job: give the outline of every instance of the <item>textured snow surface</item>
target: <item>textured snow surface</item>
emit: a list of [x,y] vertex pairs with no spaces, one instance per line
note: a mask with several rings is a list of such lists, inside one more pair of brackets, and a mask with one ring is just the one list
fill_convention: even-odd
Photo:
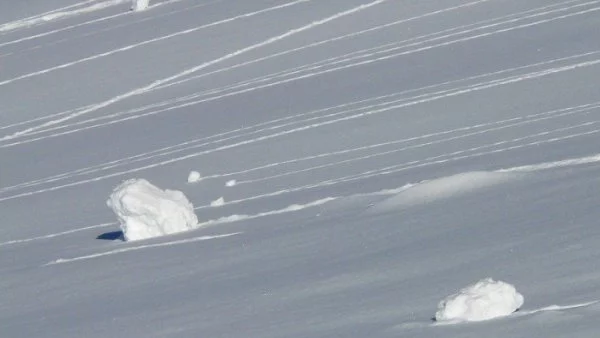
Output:
[[182,192],[173,190],[162,190],[143,179],[132,179],[124,182],[115,188],[107,202],[108,206],[113,210],[119,221],[125,240],[130,241],[140,240],[155,237],[181,232],[193,229],[198,223],[193,206]]
[[[585,0],[150,0],[146,11],[132,11],[133,0],[0,0],[0,337],[102,338],[106,337],[343,338],[507,338],[511,337],[598,338],[600,330],[600,132],[600,1]],[[514,284],[528,300],[517,312],[504,318],[474,323],[461,320],[431,321],[439,301],[487,275]],[[473,297],[451,302],[458,313],[468,314]],[[141,177],[161,188],[135,180],[117,188],[109,209],[105,201],[123,181]],[[178,232],[141,241],[122,241],[121,223],[128,239]]]
[[495,281],[489,277],[462,289],[457,293],[449,296],[440,302],[435,317],[436,321],[481,321],[506,316],[514,312],[522,306],[524,302],[524,297],[518,293],[513,285],[500,281]]

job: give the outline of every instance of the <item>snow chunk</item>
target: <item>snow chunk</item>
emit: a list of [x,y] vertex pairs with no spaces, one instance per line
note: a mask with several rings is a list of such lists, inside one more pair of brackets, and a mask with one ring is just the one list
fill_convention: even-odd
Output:
[[130,8],[134,11],[139,11],[147,9],[149,6],[149,1],[151,0],[132,0],[132,8]]
[[200,173],[197,171],[191,171],[188,176],[187,181],[189,183],[195,183],[199,182],[202,178]]
[[486,278],[461,290],[457,293],[448,297],[440,302],[435,317],[436,321],[481,321],[509,315],[517,310],[523,305],[524,297],[518,293],[513,285],[500,281],[495,281],[490,278]]
[[217,207],[222,206],[226,203],[225,202],[223,197],[221,197],[216,200],[213,201],[209,204],[213,207]]
[[173,190],[162,190],[143,179],[132,179],[123,182],[115,188],[106,204],[111,208],[118,218],[126,241],[134,241],[186,231],[195,228],[198,223],[193,206],[182,192]]
[[232,180],[230,180],[226,182],[226,187],[232,187],[236,185],[237,183],[238,182],[234,179]]

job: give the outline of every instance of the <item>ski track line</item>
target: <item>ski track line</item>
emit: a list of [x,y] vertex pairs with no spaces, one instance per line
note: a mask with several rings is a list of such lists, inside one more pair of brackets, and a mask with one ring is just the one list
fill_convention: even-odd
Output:
[[[201,78],[211,75],[229,71],[256,63],[268,60],[307,49],[358,36],[404,23],[414,21],[439,14],[461,9],[490,1],[492,0],[479,0],[456,6],[442,9],[403,19],[386,24],[373,27],[359,31],[320,41],[299,47],[287,50],[231,66],[206,73],[194,76],[178,81],[164,84],[153,89],[154,90],[158,90]],[[570,0],[574,2],[579,0]]]
[[[574,107],[565,108],[542,113],[535,114],[486,123],[482,123],[474,125],[438,132],[392,141],[346,149],[298,158],[280,162],[276,162],[234,172],[204,176],[202,180],[227,177],[245,174],[269,168],[316,159],[325,158],[335,156],[397,144],[406,143],[413,141],[424,139],[482,128],[522,120],[528,121],[520,123],[529,123],[535,121],[573,114],[580,113],[588,113],[590,110],[600,108],[600,100],[596,106],[590,104]],[[443,142],[441,141],[467,136],[462,135],[433,142]],[[535,120],[527,120],[538,116],[548,116],[544,118],[539,118]],[[497,129],[506,128],[504,127],[489,129],[485,132]],[[416,148],[425,144],[421,144],[411,146]],[[246,182],[244,181],[238,181],[236,185]],[[552,115],[560,112],[562,113],[556,115]]]
[[[505,32],[507,31],[529,27],[535,25],[569,17],[588,13],[600,10],[600,6],[595,8],[586,10],[561,16],[503,29],[442,43],[436,45],[419,48],[415,50],[411,50],[354,63],[304,75],[267,84],[217,96],[198,101],[182,104],[177,107],[180,108],[196,104],[215,100],[230,96],[287,83],[337,71],[365,65],[399,56],[452,44],[471,40],[477,38]],[[163,110],[145,113],[101,124],[102,126],[134,119],[157,114],[161,112],[168,111],[177,108],[171,107]],[[21,144],[21,142],[6,144],[0,147],[12,146]],[[116,115],[121,115],[119,113],[103,117],[103,119]],[[8,137],[10,139],[20,135],[13,135]],[[28,141],[28,142],[39,140],[39,138]],[[80,128],[84,130],[92,127]],[[7,139],[5,136],[0,141]],[[90,121],[84,121],[79,123],[85,123]],[[30,132],[25,134],[31,135]],[[64,135],[64,133],[56,135]]]
[[39,117],[28,120],[23,121],[10,124],[2,126],[0,126],[0,130],[12,128],[36,122],[42,121],[61,116],[67,115],[80,110],[88,108],[90,106],[84,106],[86,107],[81,107],[58,113]]
[[[547,312],[557,312],[588,307],[592,305],[596,304],[600,301],[592,301],[588,302],[569,305],[553,305],[530,310],[520,310],[509,315],[495,318],[488,321],[507,320],[512,318],[516,318],[533,315],[538,313]],[[475,321],[471,322],[467,321],[456,321],[426,322],[409,322],[398,325],[396,328],[403,329],[412,329],[432,327],[438,327],[458,325],[466,325],[487,322],[487,321]]]
[[[249,89],[221,96],[200,101],[201,102],[195,101],[198,103],[200,103],[222,98],[237,94],[244,93],[248,91],[265,88],[271,86],[289,82],[305,78],[303,77],[299,77],[268,85]],[[444,32],[459,29],[462,27],[467,27],[479,24],[479,23],[478,23],[462,26],[457,28],[453,28],[439,32],[428,34],[423,36],[417,37],[400,42],[401,43],[418,39],[433,35],[437,35]],[[181,98],[177,98],[175,102],[186,99],[192,99],[197,97],[215,93],[220,89],[215,89],[217,90],[212,90],[198,94],[194,94]],[[497,21],[507,17],[512,17],[516,15],[520,15],[536,10],[527,11],[498,18],[487,20],[480,22],[480,23],[491,22]],[[101,119],[101,120],[114,117],[120,115],[120,113],[105,116],[95,119],[84,121],[79,122],[79,124],[88,123],[95,120]],[[461,32],[454,34],[443,36],[443,38],[458,34],[463,34],[476,31],[481,29],[481,27],[477,27],[477,28]],[[229,87],[235,87],[235,85],[229,85],[219,90],[223,91],[232,89]],[[46,132],[51,130],[55,130],[55,128],[50,129],[46,129],[42,127],[37,128],[43,130],[39,132]],[[11,139],[19,136],[22,134],[15,133]],[[537,16],[549,13],[550,12],[545,12],[538,14],[533,15]],[[424,43],[428,41],[424,41],[412,45],[419,45]],[[314,73],[316,74],[311,74],[311,76],[319,75],[324,73]],[[23,134],[27,135],[32,135],[33,133],[29,132]],[[1,141],[8,137],[4,137],[0,138],[0,142]],[[149,114],[145,115],[140,115],[139,117],[143,116],[152,115],[154,114]],[[545,9],[552,6],[547,6],[541,8]],[[333,71],[339,70],[341,68],[335,68]],[[567,8],[568,9],[577,6],[572,6]],[[368,51],[373,50],[373,48],[366,50]],[[406,53],[412,52],[410,50],[405,52]],[[361,56],[361,58],[368,57],[366,56]],[[502,22],[499,24],[503,24],[507,22]],[[408,46],[404,46],[400,48],[404,48]],[[434,48],[437,46],[433,46],[430,48]],[[376,53],[372,53],[369,55],[373,55]],[[352,55],[358,52],[353,52]],[[134,108],[133,112],[137,111]],[[490,26],[496,26],[494,25],[487,25]],[[438,38],[432,40],[438,40]],[[67,126],[61,126],[63,128]],[[565,9],[560,9],[561,11]],[[509,21],[514,21],[513,19]],[[352,64],[348,66],[353,66]],[[321,68],[320,66],[316,68]],[[212,72],[207,74],[214,73]],[[58,122],[53,124],[60,123]],[[566,2],[568,3],[572,1]],[[521,18],[517,18],[520,20]],[[126,114],[127,112],[123,113]],[[578,6],[582,5],[577,5]]]
[[[128,0],[108,0],[91,5],[83,8],[67,11],[62,11],[56,10],[45,13],[41,15],[30,17],[27,19],[18,21],[0,26],[0,32],[8,32],[17,29],[35,26],[46,23],[55,21],[55,20],[92,12],[114,6],[132,1]],[[84,1],[77,6],[81,6],[83,4],[92,2],[94,1]],[[66,6],[73,8],[74,5],[70,6]]]
[[[155,81],[147,86],[141,87],[115,97],[106,101],[97,104],[90,108],[63,118],[17,133],[18,134],[26,133],[71,119],[100,109],[133,96],[141,94],[150,90],[155,87],[165,83],[193,73],[213,65],[245,53],[265,46],[313,28],[327,23],[345,16],[351,15],[384,2],[388,0],[375,0],[375,1],[346,10],[325,18],[286,32],[263,41],[238,50],[224,56],[191,68],[169,77]],[[271,11],[291,6],[300,3],[306,2],[312,0],[297,0],[292,2],[251,13],[239,17],[243,18],[259,14],[267,11]],[[166,38],[162,37],[142,42],[145,44]],[[169,35],[168,37],[184,34],[188,30]],[[235,18],[224,20],[225,23],[237,19]],[[192,29],[191,31],[195,31],[203,27],[203,26]],[[96,58],[106,53],[102,53],[92,57]],[[6,83],[0,81],[0,86]],[[5,137],[0,140],[1,142],[7,138]],[[133,48],[128,45],[127,49]],[[14,137],[8,136],[9,139]],[[216,25],[214,23],[209,25]]]
[[596,154],[594,155],[569,159],[557,161],[545,162],[536,164],[520,166],[503,169],[496,170],[496,172],[534,172],[544,170],[560,168],[588,164],[596,163],[600,162],[600,154]]
[[[596,108],[600,107],[600,101],[594,103],[560,109],[497,121],[479,124],[448,130],[377,144],[315,155],[297,159],[274,163],[240,171],[222,174],[208,175],[202,179],[209,179],[227,177],[251,172],[282,165],[349,153],[385,146],[419,140],[482,128],[518,121],[537,119],[541,119],[548,116],[552,118],[561,116],[565,114],[584,113]],[[148,160],[160,155],[170,155],[176,152],[170,152],[166,154],[156,154],[148,157],[146,153],[123,159],[116,160],[105,164],[85,168],[49,177],[2,188],[0,190],[0,194],[13,190],[25,188],[40,185],[106,170],[114,168],[123,165],[132,164],[138,161]],[[203,143],[203,145],[211,144],[212,142]]]
[[283,136],[344,121],[361,118],[399,108],[403,108],[454,96],[470,93],[503,85],[516,83],[521,81],[540,78],[541,77],[575,69],[592,66],[600,63],[600,59],[578,63],[565,66],[552,68],[536,72],[506,78],[485,83],[480,83],[479,86],[436,95],[420,99],[370,111],[343,117],[279,132],[268,135],[223,146],[178,157],[128,170],[113,173],[88,179],[25,193],[17,194],[0,198],[0,202],[16,198],[34,195],[39,193],[53,191],[64,188],[88,183],[152,168],[184,160],[218,151],[221,151],[237,147]]
[[[412,161],[401,164],[373,170],[366,171],[362,173],[331,179],[312,184],[300,186],[252,196],[236,200],[226,201],[222,206],[232,205],[280,195],[329,186],[361,180],[374,177],[392,174],[408,170],[466,159],[479,157],[508,151],[518,149],[552,143],[589,135],[600,133],[600,129],[548,139],[482,152],[457,156],[453,156],[487,148],[489,148],[508,143],[512,143],[530,138],[546,135],[555,132],[563,131],[599,123],[600,121],[596,121],[570,127],[557,129],[550,132],[546,131],[541,133],[507,141],[501,141],[495,143],[431,157],[425,159]],[[196,210],[211,208],[213,206],[207,205],[195,207]]]
[[[554,116],[544,117],[537,119],[519,122],[503,126],[485,129],[456,136],[441,139],[428,142],[415,144],[401,148],[369,154],[362,156],[352,158],[297,170],[293,170],[281,173],[254,179],[242,180],[237,180],[236,185],[251,184],[270,180],[288,176],[317,170],[354,162],[370,159],[387,155],[399,153],[408,150],[422,148],[429,146],[466,138],[514,127],[555,118],[567,116],[582,112],[587,114],[587,110],[578,111],[565,113]],[[361,150],[366,149],[370,149],[386,145],[401,143],[406,142],[402,140],[400,141],[387,142],[384,144],[379,144],[357,148]],[[355,149],[342,151],[345,153],[355,151]],[[204,177],[205,180],[210,177]]]
[[[464,34],[491,27],[496,25],[490,25],[482,27],[476,27],[478,25],[522,15],[559,6],[560,5],[575,2],[578,0],[572,0],[556,5],[546,6],[500,17],[481,21],[475,23],[452,28],[411,38],[404,40],[354,52],[309,64],[301,66],[254,79],[245,81],[239,84],[247,84],[268,78],[285,74],[289,75],[293,72],[298,71],[304,71],[311,66],[321,65],[341,58],[389,47],[413,41],[416,41],[465,28],[474,27],[476,28],[453,34],[446,35],[441,38],[445,38],[456,35]],[[195,76],[175,82],[169,83],[154,89],[155,90],[162,89],[173,85],[180,84],[218,73],[232,70],[241,67],[309,48],[360,35],[417,19],[477,4],[482,1],[476,1],[476,2],[429,13],[423,15],[397,21],[387,24],[344,35],[303,46],[242,63]],[[542,13],[522,18],[517,18],[518,20],[551,13],[549,12]],[[439,38],[419,42],[418,44],[438,40]],[[502,22],[499,24],[504,24],[508,22]],[[405,45],[400,48],[405,48]]]
[[[210,2],[194,5],[180,10],[176,10],[148,17],[115,25],[88,33],[52,41],[52,42],[35,46],[8,54],[0,55],[0,57],[4,56],[24,53],[39,49],[43,47],[53,46],[77,38],[79,39],[92,36],[112,30],[137,24],[144,22],[153,20],[189,10],[203,7],[224,1],[222,0],[215,0]],[[77,24],[38,34],[3,43],[0,43],[0,48],[4,46],[11,45],[30,40],[42,37],[92,24],[128,15],[135,15],[134,12],[127,11],[108,16],[103,17]],[[155,4],[148,7],[145,11],[151,10],[156,7],[186,0],[171,0],[164,2]]]
[[[313,0],[297,0],[295,1],[240,15],[193,28],[166,35],[109,51],[68,63],[43,70],[27,74],[11,79],[0,82],[0,86],[16,81],[72,66],[77,64],[120,52],[130,50],[137,47],[185,34],[191,33],[206,28],[215,26],[250,17],[272,11],[288,7],[301,3],[312,1]],[[158,80],[147,86],[140,88],[118,96],[104,102],[90,105],[90,107],[76,113],[33,127],[15,133],[1,138],[0,141],[9,140],[21,135],[26,134],[39,129],[54,125],[97,110],[126,98],[137,95],[147,89],[160,84],[162,80]],[[223,61],[247,51],[248,47],[214,60],[206,62],[196,68],[202,69],[219,62]],[[187,70],[179,74],[187,73],[192,70]],[[179,76],[178,73],[175,77]]]
[[[438,14],[437,11],[436,12],[428,13],[422,16],[420,16],[403,20],[399,22],[407,21],[420,18],[426,16],[434,14]],[[466,4],[461,6],[455,7],[449,9],[441,10],[444,11],[449,10],[453,10],[458,8],[462,8],[464,6],[476,4],[480,2],[481,1],[477,1],[477,2]],[[226,68],[226,70],[230,70],[236,68],[237,68],[238,65],[232,67]],[[344,36],[336,38],[332,39],[331,38],[332,41],[338,39],[346,37]],[[330,40],[325,40],[327,41],[316,43],[319,44],[329,42]],[[301,49],[307,48],[312,45],[308,45],[308,46],[301,47]],[[102,119],[105,119],[113,116],[108,116],[106,117],[102,117]],[[189,99],[196,97],[192,95],[193,96],[188,96]],[[211,74],[215,72],[211,72],[207,74]],[[517,14],[513,14],[509,16],[512,16]],[[470,25],[466,25],[465,27],[468,26],[472,26]],[[455,28],[453,29],[449,29],[452,30],[457,29]],[[429,34],[425,36],[428,36],[432,34]],[[571,2],[572,1],[568,1],[567,3]],[[262,86],[258,89],[263,88]],[[210,93],[212,91],[209,91],[209,95]],[[487,1],[489,0],[485,0],[483,1]],[[25,134],[29,134],[31,133],[27,133]],[[2,141],[1,137],[0,141]],[[550,6],[545,6],[548,7]],[[525,11],[528,12],[530,11]],[[497,20],[499,19],[494,19]],[[432,33],[435,34],[437,33]],[[215,71],[218,72],[220,71]],[[15,135],[18,136],[20,135]]]
[[[119,119],[88,126],[35,138],[18,141],[11,143],[1,144],[0,148],[4,148],[24,144],[41,140],[48,138],[61,136],[81,131],[105,126],[122,122],[181,108],[191,106],[200,103],[222,98],[223,96],[185,103],[158,110],[131,116]],[[512,71],[524,69],[582,57],[591,56],[600,53],[600,50],[576,55],[542,62],[524,66],[512,68],[491,73],[475,76],[469,78],[442,83],[411,90],[404,91],[399,93],[391,94],[368,100],[373,100],[381,98],[391,97],[428,88],[434,88],[438,86],[469,80],[492,75],[501,74]],[[32,136],[36,134],[43,133],[50,131],[66,128],[71,126],[85,124],[91,121],[95,121],[126,114],[132,111],[136,111],[143,110],[154,105],[141,108],[84,121],[76,122],[70,125],[57,126],[52,128],[30,133],[24,136]],[[319,111],[299,114],[288,118],[289,119],[318,113]],[[233,95],[238,93],[224,95],[226,96]],[[3,141],[0,138],[0,143]]]
[[513,143],[517,141],[533,137],[543,136],[552,132],[559,132],[575,128],[579,128],[597,123],[598,122],[589,122],[584,124],[571,127],[563,128],[526,137],[507,141],[502,141],[486,145],[458,151],[452,153],[440,155],[421,160],[412,161],[404,164],[396,165],[369,171],[357,175],[353,175],[342,178],[338,183],[343,183],[383,175],[392,174],[410,169],[456,161],[464,159],[479,157],[508,151],[518,149],[563,141],[578,137],[582,137],[600,133],[600,129],[596,129],[589,131],[538,141],[528,143],[489,151],[476,153],[469,155],[457,156],[446,159],[437,160],[423,163],[424,160],[429,160],[480,150],[485,148],[489,148],[507,143]]
[[123,253],[128,252],[135,251],[152,248],[160,247],[173,246],[175,245],[191,243],[208,240],[225,238],[235,236],[241,234],[241,232],[234,232],[236,233],[231,233],[219,235],[206,236],[202,236],[185,239],[153,244],[141,245],[132,247],[128,247],[104,252],[71,258],[62,259],[58,259],[45,264],[44,266],[49,266],[59,264],[69,263],[77,261],[86,260],[101,257]]
[[12,240],[0,243],[0,247],[5,246],[35,241],[53,238],[87,230],[101,228],[117,225],[114,221],[109,223],[104,223],[96,225],[88,226],[51,234],[24,239]]
[[6,23],[0,25],[0,33],[6,34],[6,32],[20,28],[31,26],[26,24],[32,20],[37,20],[46,16],[46,15],[50,15],[55,13],[84,5],[95,1],[97,0],[87,0],[74,4],[63,7],[45,12],[37,15],[32,16]]

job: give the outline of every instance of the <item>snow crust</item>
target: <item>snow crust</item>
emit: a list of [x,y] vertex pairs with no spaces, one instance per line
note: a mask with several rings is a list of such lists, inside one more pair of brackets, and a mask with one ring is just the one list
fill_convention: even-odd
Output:
[[476,283],[462,289],[457,293],[449,296],[440,302],[435,317],[436,321],[481,321],[509,315],[517,310],[523,305],[524,297],[518,293],[513,285],[500,281],[495,281],[491,278],[485,278]]
[[139,11],[147,9],[149,5],[149,1],[151,0],[132,0],[132,10],[135,11]]
[[198,223],[193,206],[182,192],[174,190],[162,190],[144,179],[130,179],[116,187],[108,200],[107,204],[117,216],[126,241],[134,241],[186,231],[195,228]]

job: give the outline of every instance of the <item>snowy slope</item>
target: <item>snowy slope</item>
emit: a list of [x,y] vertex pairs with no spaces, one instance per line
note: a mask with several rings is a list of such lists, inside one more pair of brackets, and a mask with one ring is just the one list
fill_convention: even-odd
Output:
[[[34,0],[0,2],[0,336],[14,337],[597,337],[600,327],[595,319],[600,311],[600,211],[600,86],[600,1],[439,0],[427,1],[373,0],[153,0],[146,11],[132,13],[130,0]],[[131,178],[144,178],[160,187],[182,191],[193,204],[201,227],[190,232],[134,242],[121,242],[117,220],[105,202],[116,185]],[[449,324],[432,322],[439,300],[485,277],[508,281],[524,296],[524,306],[510,317],[478,323]],[[191,185],[186,181],[190,171],[198,171],[203,179]]]

